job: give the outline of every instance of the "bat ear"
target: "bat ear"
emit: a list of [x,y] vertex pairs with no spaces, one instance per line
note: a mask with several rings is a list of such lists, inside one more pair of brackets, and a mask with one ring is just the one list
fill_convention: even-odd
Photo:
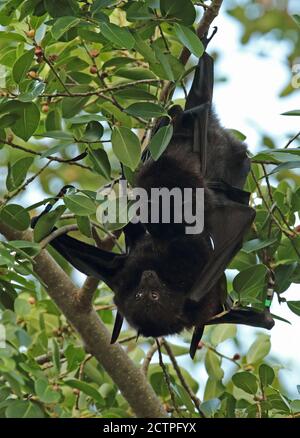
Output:
[[198,348],[199,342],[200,342],[203,335],[205,325],[201,325],[201,326],[195,327],[192,338],[189,351],[190,355],[191,358],[194,359],[196,352]]
[[190,299],[196,301],[200,301],[220,279],[229,263],[242,246],[243,236],[248,230],[255,217],[255,210],[246,205],[244,205],[234,202],[227,201],[226,205],[221,204],[206,213],[206,219],[205,228],[212,238],[213,244],[213,250],[209,259],[194,287],[190,295]]
[[117,311],[117,313],[115,321],[112,335],[111,340],[111,344],[112,344],[116,343],[120,334],[124,320],[123,316],[121,315],[119,311]]
[[105,251],[85,243],[66,235],[61,235],[50,242],[51,246],[56,250],[73,266],[81,272],[89,276],[92,276],[105,282],[109,287],[113,289],[116,283],[115,277],[123,267],[127,256],[122,254],[116,254],[111,252]]

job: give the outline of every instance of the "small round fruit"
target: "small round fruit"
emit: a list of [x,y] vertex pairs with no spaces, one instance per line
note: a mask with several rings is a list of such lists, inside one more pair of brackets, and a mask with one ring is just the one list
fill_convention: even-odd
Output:
[[43,52],[43,50],[40,46],[36,46],[34,52],[34,54],[38,57],[42,56]]
[[94,58],[98,57],[100,53],[99,50],[95,49],[94,49],[90,51],[90,55],[93,59]]
[[49,105],[48,104],[44,104],[43,106],[42,104],[42,112],[44,113],[48,113],[49,111]]
[[34,305],[36,303],[36,299],[35,298],[31,296],[31,297],[28,298],[28,303],[32,305]]
[[90,67],[90,73],[93,74],[97,74],[98,71],[96,65],[94,65]]
[[242,359],[241,358],[240,354],[236,353],[233,357],[232,359],[235,361]]
[[7,142],[10,143],[14,140],[14,135],[10,133],[11,134],[8,134],[7,138]]
[[26,32],[26,36],[29,38],[32,38],[32,40],[35,36],[35,31],[36,30],[32,29]]
[[33,70],[32,70],[27,73],[28,77],[32,79],[36,79],[38,77],[37,73]]

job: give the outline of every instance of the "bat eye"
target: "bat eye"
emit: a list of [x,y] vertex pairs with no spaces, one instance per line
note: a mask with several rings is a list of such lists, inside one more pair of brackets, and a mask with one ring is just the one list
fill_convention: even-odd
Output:
[[158,301],[159,299],[159,294],[156,292],[152,291],[151,293],[150,291],[150,299],[154,301]]
[[135,297],[136,300],[140,300],[142,298],[143,294],[142,292],[137,292],[135,296]]

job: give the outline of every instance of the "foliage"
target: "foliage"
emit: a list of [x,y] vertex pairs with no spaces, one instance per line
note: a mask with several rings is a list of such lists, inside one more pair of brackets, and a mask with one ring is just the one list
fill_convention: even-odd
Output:
[[[60,0],[59,5],[51,0],[10,0],[0,5],[0,62],[1,66],[0,135],[1,160],[6,171],[6,188],[1,189],[4,201],[0,208],[0,221],[22,231],[30,227],[30,214],[53,199],[62,185],[76,183],[76,187],[63,197],[63,204],[44,216],[34,234],[35,242],[16,241],[0,243],[0,305],[1,325],[5,328],[6,346],[0,349],[0,417],[125,417],[134,415],[112,380],[95,359],[86,354],[74,330],[47,295],[43,284],[33,270],[34,258],[40,250],[40,244],[55,224],[77,224],[82,236],[91,240],[91,228],[102,238],[109,232],[96,222],[96,210],[103,201],[97,194],[98,188],[110,182],[115,189],[122,164],[129,183],[140,163],[142,147],[146,145],[155,119],[165,115],[174,102],[171,92],[164,96],[165,81],[172,82],[171,90],[185,88],[192,65],[184,66],[180,60],[181,49],[185,46],[198,58],[204,51],[195,31],[197,2],[190,0],[154,0],[134,1],[98,0],[90,1]],[[275,278],[275,291],[281,302],[285,302],[284,293],[292,283],[300,283],[299,269],[300,237],[296,222],[300,206],[300,190],[297,185],[300,149],[295,147],[275,149],[273,142],[267,142],[266,148],[253,157],[252,172],[246,184],[257,211],[256,221],[243,248],[229,267],[238,271],[230,286],[231,295],[237,303],[263,309],[270,277]],[[259,334],[246,353],[228,357],[220,353],[219,345],[226,341],[235,343],[237,351],[241,351],[235,327],[225,325],[208,328],[195,360],[204,363],[208,377],[200,410],[207,417],[280,417],[299,415],[299,400],[291,400],[285,395],[278,377],[279,368],[266,359],[271,347],[269,336]],[[199,413],[173,363],[166,366],[171,384],[167,386],[163,370],[155,360],[149,365],[148,379],[172,416],[198,417]],[[247,42],[255,30],[264,33],[275,28],[280,31],[280,37],[289,38],[290,28],[297,38],[293,48],[299,48],[299,27],[285,11],[260,8],[261,16],[255,22],[247,17],[251,2],[243,7],[238,5],[228,11],[244,25],[243,43]],[[97,291],[94,304],[103,322],[112,330],[113,316],[112,293],[102,284]],[[123,335],[126,351],[135,364],[142,364],[151,342],[147,340],[132,341],[133,332],[129,328]],[[154,159],[158,159],[168,145],[173,129],[170,123],[158,131],[151,141],[149,149]],[[17,196],[37,180],[48,198],[25,207]],[[171,345],[175,360],[188,353],[189,333],[183,333],[183,343]],[[179,368],[191,392],[197,394],[200,382],[183,368]],[[291,311],[300,315],[300,300],[286,303]],[[59,263],[71,274],[69,265],[54,253]],[[232,365],[229,377],[223,371],[231,361]],[[121,228],[123,224],[118,222],[114,228]],[[168,351],[163,349],[165,360]]]

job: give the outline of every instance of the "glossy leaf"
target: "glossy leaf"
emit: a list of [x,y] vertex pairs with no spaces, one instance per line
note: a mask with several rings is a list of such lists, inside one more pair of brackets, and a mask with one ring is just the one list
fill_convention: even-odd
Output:
[[171,140],[173,135],[173,125],[169,125],[164,127],[159,128],[159,129],[152,138],[150,142],[148,147],[151,153],[151,155],[154,160],[158,160],[163,153],[167,148],[170,143]]
[[133,170],[135,170],[139,163],[141,155],[141,150],[140,141],[138,137],[130,129],[123,127],[115,127],[112,133],[112,138],[111,138],[113,150],[117,158],[126,166]]
[[199,58],[203,55],[204,51],[204,49],[203,45],[201,41],[194,31],[187,27],[176,23],[174,26],[175,33],[178,39],[182,44],[184,46],[188,48],[192,54],[193,54],[198,58]]

